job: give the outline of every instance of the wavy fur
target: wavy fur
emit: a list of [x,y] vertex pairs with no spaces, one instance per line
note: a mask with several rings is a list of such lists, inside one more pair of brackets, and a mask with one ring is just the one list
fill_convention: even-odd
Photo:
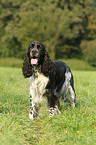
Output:
[[26,55],[23,62],[22,71],[25,78],[29,77],[33,75],[33,71],[32,70],[33,68],[31,64],[27,55],[26,53]]
[[52,62],[47,52],[45,52],[45,55],[43,63],[41,67],[41,72],[46,76],[51,76],[53,72],[53,69]]
[[[29,115],[30,119],[33,119],[33,117],[38,117],[39,113],[40,104],[42,99],[42,96],[46,96],[47,97],[49,114],[51,116],[55,114],[60,113],[58,106],[59,106],[59,99],[61,95],[62,97],[64,102],[67,102],[73,106],[75,106],[75,98],[76,98],[75,94],[74,85],[73,76],[70,69],[66,63],[59,61],[51,61],[51,60],[46,50],[44,45],[40,42],[35,41],[37,42],[32,42],[28,47],[28,49],[25,57],[24,60],[22,68],[23,74],[25,78],[30,77],[30,108]],[[33,63],[36,62],[36,64]]]

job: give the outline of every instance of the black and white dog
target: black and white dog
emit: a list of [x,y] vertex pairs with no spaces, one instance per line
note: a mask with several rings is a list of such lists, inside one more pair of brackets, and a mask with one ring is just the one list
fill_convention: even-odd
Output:
[[22,70],[25,78],[30,77],[29,81],[30,83],[30,108],[29,115],[30,119],[34,119],[33,118],[38,116],[39,114],[39,110],[42,99],[42,96],[46,96],[48,101],[48,111],[50,116],[55,114],[60,113],[58,106],[59,106],[59,100],[61,95],[64,102],[66,102],[70,103],[70,104],[75,107],[75,101],[76,97],[74,87],[73,76],[70,69],[66,63],[59,61],[51,61],[51,60],[46,50],[44,45],[40,42],[34,41],[36,42],[33,42],[29,45],[27,53],[24,59]]

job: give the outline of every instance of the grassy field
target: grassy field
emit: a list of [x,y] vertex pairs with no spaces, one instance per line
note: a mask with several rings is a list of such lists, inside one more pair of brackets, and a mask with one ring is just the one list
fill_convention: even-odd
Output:
[[61,114],[59,114],[50,118],[49,117],[46,113],[46,100],[44,100],[41,109],[40,119],[36,120],[29,120],[29,79],[24,79],[22,75],[22,72],[20,68],[8,68],[0,67],[0,145],[31,145],[29,144],[36,145],[96,145],[96,90],[96,72],[94,71],[73,71],[73,73],[75,81],[75,88],[77,96],[76,108],[72,109],[69,105],[65,104],[62,101],[60,108]]
[[[71,69],[76,70],[89,70],[94,71],[95,70],[96,72],[96,67],[93,67],[88,64],[88,63],[83,60],[77,59],[64,59],[60,61],[63,61],[69,65]],[[23,60],[18,58],[0,58],[0,66],[12,67],[16,68],[15,67],[21,68],[22,66]]]

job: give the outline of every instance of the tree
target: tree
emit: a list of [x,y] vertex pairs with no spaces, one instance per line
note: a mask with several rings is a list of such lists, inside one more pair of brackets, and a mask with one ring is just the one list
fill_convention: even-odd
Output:
[[81,46],[82,51],[83,55],[83,59],[89,63],[91,65],[95,67],[96,67],[96,38],[95,40],[87,41],[82,41]]
[[0,49],[0,55],[4,57],[17,57],[22,58],[24,57],[27,50],[28,45],[33,41],[40,41],[44,43],[52,59],[62,58],[66,58],[79,57],[83,52],[82,48],[80,47],[81,42],[87,40],[91,40],[96,39],[96,25],[95,27],[96,20],[95,22],[96,12],[95,7],[96,3],[94,0],[90,1],[90,0],[57,0],[39,0],[41,1],[31,0],[33,1],[27,0],[28,1],[22,0],[19,1],[15,0],[1,0],[0,3],[0,14],[1,12],[0,19],[0,44],[2,49]]
[[20,8],[20,6],[23,2],[25,0],[20,1],[14,0],[14,2],[11,0],[1,0],[0,3],[0,28],[1,32],[0,30],[1,34],[0,36],[1,46],[0,55],[2,55],[4,57],[9,56],[13,57],[17,57],[18,55],[17,56],[15,52],[18,51],[15,49],[20,49],[18,48],[22,45],[19,43],[21,43],[18,39],[18,37],[15,37],[14,34],[15,27],[13,27],[17,24],[13,22],[17,21],[16,20],[15,18],[17,17],[17,13]]
[[[85,1],[79,0],[80,1],[73,0],[75,1],[67,0],[60,0],[59,3],[58,7],[59,7],[64,10],[63,11],[62,15],[60,16],[59,33],[58,39],[58,43],[56,47],[56,57],[58,58],[62,57],[61,58],[65,57],[66,58],[78,57],[81,53],[80,46],[81,40],[84,39],[85,33],[86,33],[86,29],[88,21],[88,17],[86,16],[90,13],[87,10],[87,3],[86,5]],[[62,52],[60,55],[60,51]]]

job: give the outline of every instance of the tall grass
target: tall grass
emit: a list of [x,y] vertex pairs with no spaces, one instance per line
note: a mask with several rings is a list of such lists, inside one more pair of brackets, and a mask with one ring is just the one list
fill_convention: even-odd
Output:
[[30,120],[29,117],[29,79],[24,79],[22,73],[21,69],[17,68],[8,68],[0,67],[0,145],[24,145],[24,144],[28,145],[32,144],[33,145],[84,145],[95,145],[96,143],[96,116],[95,112],[96,108],[96,72],[88,71],[73,71],[73,73],[75,81],[75,88],[77,96],[76,107],[77,108],[72,109],[69,105],[62,102],[60,108],[61,114],[59,114],[50,118],[46,113],[46,100],[45,98],[41,107],[41,111],[40,118],[37,120]]
[[22,67],[23,60],[18,58],[0,58],[0,66],[3,66],[6,67],[4,66],[9,67]]
[[[86,62],[82,60],[78,59],[64,59],[60,61],[63,61],[69,65],[72,70],[96,70],[96,67],[93,67],[91,66]],[[16,67],[21,68],[22,66],[23,60],[22,59],[14,58],[0,58],[0,66],[6,67],[4,66],[11,67]]]
[[91,71],[95,70],[96,72],[96,67],[93,67],[83,60],[77,59],[64,59],[62,60],[61,58],[61,61],[63,61],[68,64],[68,67],[69,65],[72,70],[91,70]]

